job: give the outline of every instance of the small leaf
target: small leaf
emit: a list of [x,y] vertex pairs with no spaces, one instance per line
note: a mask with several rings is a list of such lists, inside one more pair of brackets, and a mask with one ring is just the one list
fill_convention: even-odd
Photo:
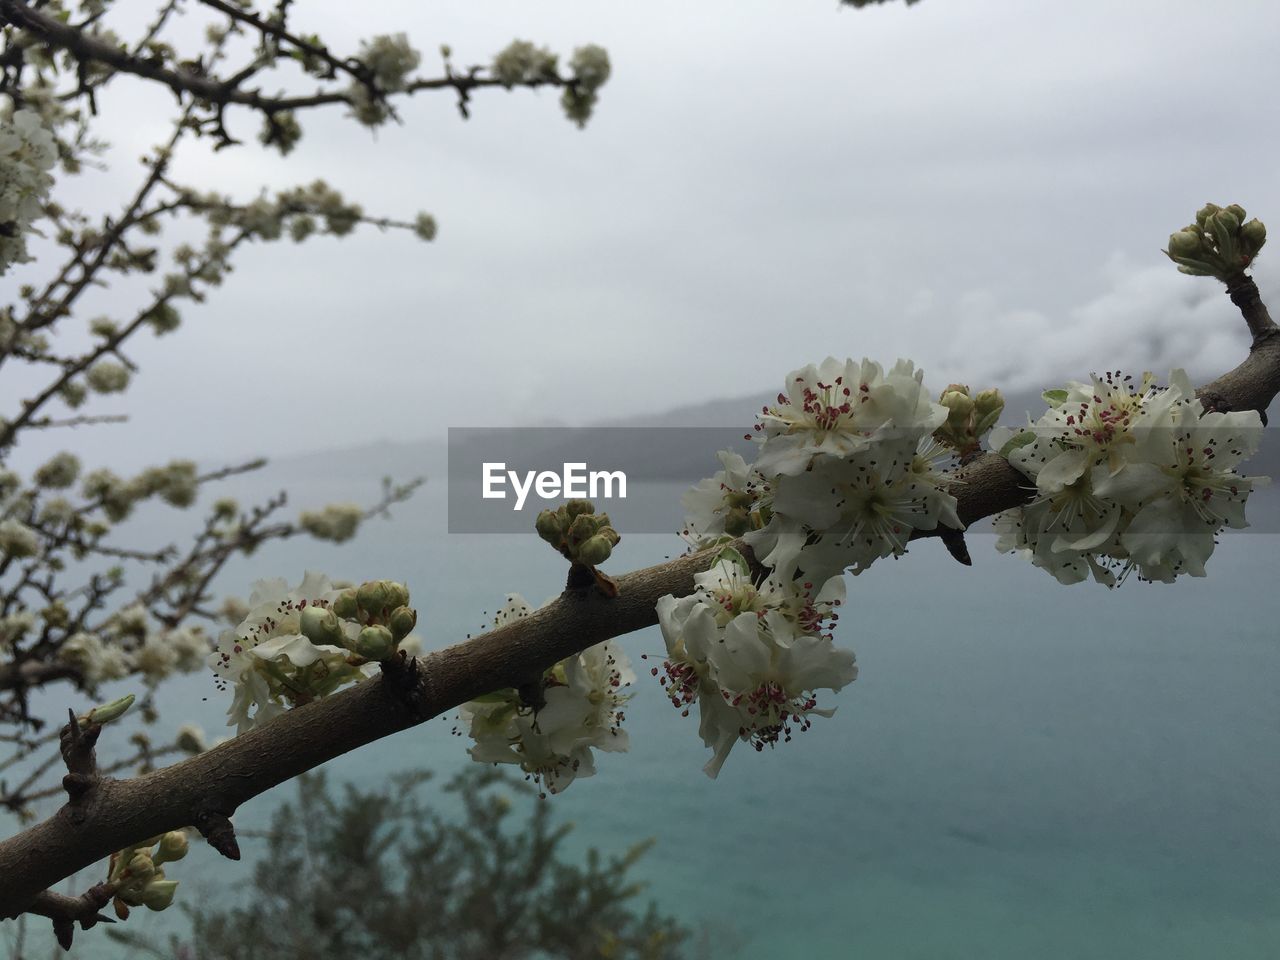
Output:
[[999,451],[1000,456],[1007,458],[1011,452],[1026,446],[1034,442],[1036,438],[1035,432],[1029,431],[1023,431],[1013,437],[1003,445]]
[[740,552],[733,548],[729,547],[722,550],[716,556],[713,566],[722,562],[728,562],[736,566],[744,573],[750,573],[750,566]]
[[1055,389],[1051,390],[1047,390],[1042,393],[1042,398],[1052,407],[1057,407],[1062,405],[1068,398],[1068,391],[1064,389]]

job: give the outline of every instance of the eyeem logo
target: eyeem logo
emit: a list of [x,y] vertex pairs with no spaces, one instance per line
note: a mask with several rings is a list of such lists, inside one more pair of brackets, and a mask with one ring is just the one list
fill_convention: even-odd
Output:
[[521,511],[529,493],[533,490],[541,499],[577,498],[606,499],[626,499],[626,477],[624,471],[589,471],[583,462],[564,463],[561,474],[550,470],[525,472],[523,478],[516,470],[508,470],[506,462],[483,462],[482,467],[483,499],[506,499],[508,495],[506,487],[508,483],[515,495],[513,510]]

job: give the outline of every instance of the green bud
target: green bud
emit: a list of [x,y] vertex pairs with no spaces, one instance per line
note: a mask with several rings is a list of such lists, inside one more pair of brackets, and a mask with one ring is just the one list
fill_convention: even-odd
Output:
[[129,694],[108,703],[91,708],[88,712],[78,718],[79,726],[86,727],[92,724],[104,724],[112,721],[124,715],[134,703],[136,698],[133,694]]
[[1237,204],[1231,204],[1224,209],[1231,214],[1240,223],[1244,223],[1246,216],[1246,212],[1244,208]]
[[165,833],[160,839],[157,851],[153,861],[156,865],[168,862],[175,862],[183,859],[188,854],[189,844],[186,834],[180,830]]
[[975,433],[980,436],[996,424],[1005,406],[1004,398],[998,389],[992,388],[979,393],[975,399],[975,407],[976,419],[974,427]]
[[1255,218],[1243,224],[1241,228],[1241,239],[1251,255],[1256,254],[1266,242],[1266,228],[1260,220]]
[[164,910],[172,904],[179,881],[161,880],[153,880],[144,887],[139,898],[140,904],[154,911]]
[[1241,220],[1227,209],[1220,211],[1210,218],[1210,225],[1213,231],[1215,240],[1221,245],[1224,239],[1231,238],[1240,228]]
[[965,392],[953,389],[949,389],[942,394],[939,402],[949,410],[948,421],[958,427],[964,426],[975,407],[973,399],[969,396],[966,388]]
[[1197,257],[1201,250],[1201,239],[1198,234],[1189,230],[1183,230],[1170,235],[1167,253],[1175,257]]
[[360,610],[371,616],[380,616],[388,605],[391,598],[386,586],[387,581],[370,581],[362,584],[356,591],[356,601]]
[[394,654],[396,647],[396,642],[390,629],[381,625],[372,625],[362,629],[355,643],[355,651],[361,656],[369,660],[385,660]]
[[594,514],[595,510],[594,504],[591,501],[583,499],[574,499],[568,501],[564,507],[568,518],[571,520],[583,514]]
[[556,512],[549,510],[542,510],[535,521],[535,527],[540,537],[546,542],[558,547],[563,538],[564,529],[559,516]]
[[316,605],[309,605],[302,610],[300,616],[300,633],[313,643],[319,645],[341,645],[343,638],[343,634],[338,616],[332,610]]
[[386,580],[382,582],[387,592],[387,609],[394,609],[409,604],[410,593],[406,585],[395,581]]
[[1005,405],[1005,401],[999,389],[992,388],[982,391],[975,397],[975,407],[979,415],[986,415],[993,410],[1002,411]]
[[596,566],[606,561],[612,553],[612,545],[606,536],[596,535],[589,538],[580,545],[577,550],[577,558],[580,562],[590,566]]
[[577,546],[595,535],[599,527],[598,519],[588,514],[580,514],[571,523],[568,530],[567,539],[571,548]]
[[749,510],[743,507],[733,507],[725,513],[725,532],[731,536],[740,536],[751,530],[751,516]]
[[126,870],[130,881],[140,881],[144,883],[156,875],[157,869],[153,860],[148,852],[137,852],[129,859]]
[[331,610],[339,617],[343,619],[356,619],[358,611],[357,591],[353,588],[349,588],[342,591],[334,600],[331,605]]
[[1196,221],[1199,226],[1204,227],[1211,216],[1222,209],[1214,203],[1208,203],[1198,211],[1196,215]]
[[415,610],[407,606],[400,606],[391,613],[388,624],[394,638],[397,642],[405,638],[414,628],[417,622],[417,615]]

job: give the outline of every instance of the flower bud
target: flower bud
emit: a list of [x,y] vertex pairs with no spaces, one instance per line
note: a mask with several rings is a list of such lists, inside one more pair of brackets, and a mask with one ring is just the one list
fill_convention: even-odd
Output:
[[136,698],[133,694],[129,694],[116,700],[92,708],[85,714],[78,718],[80,727],[86,727],[92,724],[104,724],[112,721],[124,715],[133,704]]
[[559,515],[555,512],[550,510],[542,510],[535,521],[535,527],[540,537],[546,542],[558,547],[562,540],[564,531]]
[[372,617],[380,616],[387,606],[391,598],[386,586],[387,581],[370,581],[362,584],[356,591],[356,601],[360,610]]
[[974,428],[979,436],[995,425],[1004,409],[1005,403],[1003,396],[998,389],[992,388],[979,393],[975,399],[975,408],[976,420]]
[[940,403],[949,409],[948,420],[953,426],[963,427],[975,407],[974,401],[968,394],[967,389],[963,393],[955,389],[950,389],[941,395]]
[[302,609],[299,617],[301,634],[314,644],[321,645],[341,645],[343,638],[343,634],[338,616],[332,610],[316,605],[310,605]]
[[167,832],[160,839],[153,862],[158,865],[163,863],[179,861],[187,855],[189,847],[187,836],[182,830]]
[[1196,215],[1197,224],[1204,227],[1211,216],[1222,209],[1214,203],[1208,203],[1198,211]]
[[1237,204],[1231,204],[1226,207],[1224,211],[1231,213],[1239,223],[1243,223],[1246,217],[1246,212],[1243,207]]
[[575,547],[595,535],[599,526],[597,518],[588,514],[579,514],[569,526],[567,538],[570,547]]
[[594,504],[591,501],[583,499],[568,500],[564,507],[568,518],[572,520],[582,514],[594,514],[595,510]]
[[361,656],[369,660],[385,660],[394,654],[396,647],[396,642],[391,631],[387,627],[380,625],[372,625],[362,629],[355,642],[355,651]]
[[351,587],[342,591],[334,600],[331,605],[331,610],[339,617],[343,619],[356,619],[358,611],[357,591]]
[[1224,239],[1230,239],[1240,229],[1241,221],[1229,209],[1217,212],[1210,220],[1210,226],[1213,231],[1215,239],[1221,247]]
[[1168,252],[1171,256],[1196,258],[1200,252],[1201,246],[1201,240],[1199,235],[1192,230],[1184,230],[1171,234],[1168,244]]
[[136,852],[128,862],[126,872],[130,881],[140,880],[144,883],[154,877],[157,871],[155,864],[148,852]]
[[1256,254],[1266,242],[1266,228],[1260,220],[1255,218],[1243,224],[1240,231],[1242,241],[1251,255]]
[[391,633],[397,642],[405,638],[415,628],[417,621],[417,615],[415,610],[407,606],[400,606],[391,613],[388,622]]
[[407,605],[410,599],[410,593],[406,585],[396,581],[387,580],[382,582],[387,593],[387,609],[393,609]]
[[151,910],[156,911],[164,910],[172,904],[179,881],[161,880],[153,880],[144,887],[139,898],[140,904]]
[[589,538],[580,545],[577,550],[577,558],[580,562],[590,566],[599,565],[608,559],[612,551],[612,545],[607,537],[600,535],[596,535]]

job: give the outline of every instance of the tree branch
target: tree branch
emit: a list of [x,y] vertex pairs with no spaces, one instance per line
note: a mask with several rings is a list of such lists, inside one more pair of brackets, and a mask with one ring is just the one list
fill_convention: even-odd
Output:
[[[65,806],[50,818],[0,843],[0,873],[7,881],[0,893],[0,918],[35,909],[45,888],[139,840],[195,824],[225,856],[239,855],[229,818],[242,803],[331,759],[432,718],[495,689],[519,685],[525,678],[593,645],[656,624],[655,602],[665,594],[686,595],[694,589],[694,575],[708,567],[719,551],[711,550],[682,557],[617,578],[618,595],[610,598],[593,589],[567,591],[550,604],[513,623],[452,647],[385,668],[381,676],[292,710],[213,749],[175,765],[128,781],[100,777],[82,802]],[[960,516],[967,524],[1023,502],[1026,480],[1000,457],[988,454],[967,467],[954,491]],[[1208,386],[1234,410],[1264,410],[1280,390],[1280,336],[1263,336],[1240,366]],[[736,540],[733,546],[746,554],[746,544]]]
[[[162,83],[179,96],[186,93],[201,101],[221,106],[236,104],[250,107],[268,114],[338,103],[352,103],[346,91],[319,91],[313,95],[290,97],[266,97],[256,90],[239,89],[243,79],[235,77],[225,80],[188,70],[173,70],[93,38],[74,26],[65,24],[19,0],[0,0],[0,18],[38,35],[46,44],[66,50],[79,60],[103,63],[119,71]],[[402,92],[408,94],[426,90],[454,89],[462,96],[476,88],[509,86],[496,78],[477,76],[477,68],[466,73],[409,82]],[[522,82],[519,86],[568,86],[574,81],[570,78],[548,76]],[[346,72],[354,72],[351,64],[342,64]]]

